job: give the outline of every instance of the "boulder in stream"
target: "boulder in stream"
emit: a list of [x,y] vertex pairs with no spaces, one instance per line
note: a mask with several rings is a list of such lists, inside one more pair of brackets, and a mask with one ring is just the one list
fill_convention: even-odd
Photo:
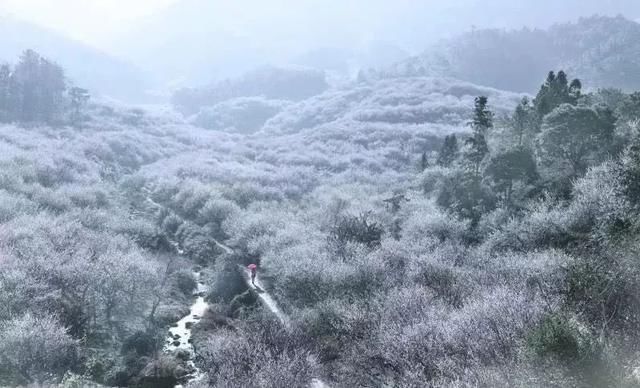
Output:
[[185,370],[173,357],[161,356],[159,358],[152,360],[143,368],[138,377],[138,386],[162,388],[173,388],[178,382],[178,375],[179,369]]
[[189,350],[183,349],[179,349],[174,352],[174,356],[178,359],[183,361],[187,361],[191,359],[192,358],[192,354]]

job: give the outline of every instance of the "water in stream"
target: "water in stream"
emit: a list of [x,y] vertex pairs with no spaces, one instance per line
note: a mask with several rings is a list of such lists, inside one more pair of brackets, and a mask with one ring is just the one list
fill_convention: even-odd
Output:
[[195,372],[188,375],[188,381],[193,381],[200,378],[202,374],[193,361],[193,357],[195,353],[193,345],[191,342],[193,326],[197,324],[207,309],[208,305],[205,299],[207,288],[201,280],[202,273],[198,271],[194,271],[193,273],[197,283],[197,288],[194,294],[196,298],[190,309],[190,313],[177,322],[176,326],[170,328],[168,338],[164,348],[165,352],[170,353],[182,350],[189,352],[192,358],[188,361],[189,368]]

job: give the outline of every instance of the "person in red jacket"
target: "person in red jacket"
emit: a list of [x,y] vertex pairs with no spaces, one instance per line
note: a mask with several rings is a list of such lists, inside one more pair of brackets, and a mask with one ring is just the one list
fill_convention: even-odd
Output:
[[255,280],[257,273],[257,265],[255,264],[251,264],[247,266],[250,271],[251,275],[251,281],[253,286],[255,287]]

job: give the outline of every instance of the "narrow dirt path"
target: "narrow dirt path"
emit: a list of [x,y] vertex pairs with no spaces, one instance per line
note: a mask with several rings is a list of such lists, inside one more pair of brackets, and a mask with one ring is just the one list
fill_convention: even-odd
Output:
[[243,274],[243,276],[248,287],[256,292],[263,303],[279,320],[286,329],[290,329],[290,323],[289,319],[282,311],[278,306],[275,300],[267,293],[258,276],[256,276],[255,285],[251,283],[250,275],[250,271],[246,268],[241,266],[239,267]]
[[228,247],[223,244],[222,244],[218,241],[214,239],[215,244],[220,248],[224,250],[227,254],[232,254],[233,252],[233,250],[232,249]]

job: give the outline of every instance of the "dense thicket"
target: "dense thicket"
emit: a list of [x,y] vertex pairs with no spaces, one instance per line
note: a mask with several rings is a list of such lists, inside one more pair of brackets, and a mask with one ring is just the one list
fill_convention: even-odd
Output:
[[[98,106],[89,107],[92,119],[82,128],[0,126],[0,326],[5,336],[0,347],[0,384],[57,383],[86,379],[117,386],[173,384],[185,373],[185,362],[161,349],[166,326],[183,316],[194,284],[186,261],[175,256],[175,246],[191,261],[206,267],[210,307],[195,331],[196,362],[205,374],[191,386],[302,386],[317,376],[334,386],[593,386],[637,386],[640,316],[638,256],[640,149],[640,97],[613,89],[586,92],[563,72],[552,72],[532,99],[462,82],[424,78],[362,82],[351,91],[340,88],[286,107],[256,133],[243,135],[193,128],[179,118]],[[290,327],[284,328],[259,305],[257,295],[247,290],[236,268],[251,262],[259,263],[261,280],[290,318]],[[228,254],[216,243],[224,240],[235,252]]]

